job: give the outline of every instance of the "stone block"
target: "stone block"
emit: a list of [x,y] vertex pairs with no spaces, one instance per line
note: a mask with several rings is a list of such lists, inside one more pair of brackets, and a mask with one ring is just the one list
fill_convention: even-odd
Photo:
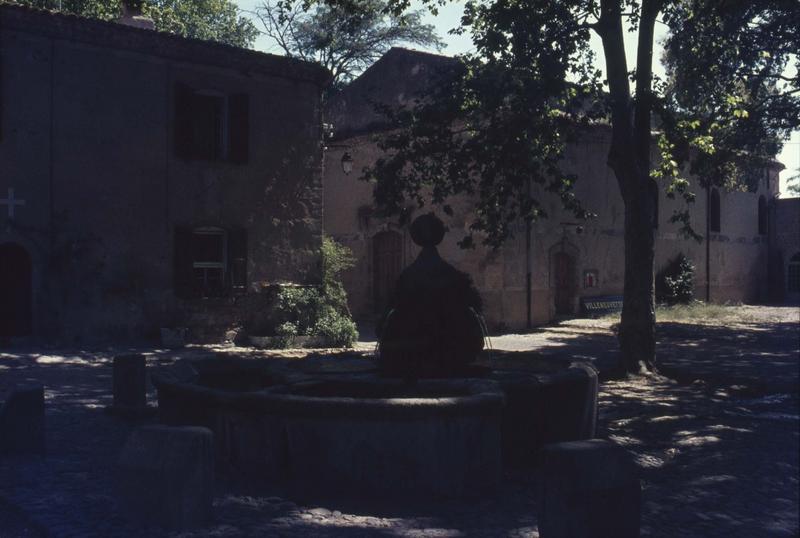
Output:
[[144,355],[139,354],[118,355],[113,358],[113,405],[115,409],[143,409],[146,405],[146,361]]
[[598,388],[597,375],[593,368],[583,363],[555,360],[544,360],[538,365],[535,360],[526,361],[522,358],[515,359],[520,365],[529,369],[516,369],[510,364],[498,364],[491,377],[500,383],[506,397],[506,406],[503,413],[503,437],[504,463],[513,466],[535,464],[537,452],[546,444],[590,439],[595,435],[597,410]]
[[637,467],[626,450],[608,441],[595,439],[591,440],[558,443],[545,446],[541,453],[541,481],[539,521],[539,530],[541,538],[630,538],[640,536],[641,490]]
[[41,385],[17,389],[12,392],[0,407],[0,453],[7,454],[45,454],[45,420],[44,389]]
[[117,479],[118,502],[120,511],[133,522],[143,526],[156,526],[171,530],[180,530],[201,527],[211,523],[214,479],[213,452],[213,437],[210,429],[199,427],[172,427],[159,425],[140,428],[130,435],[120,455]]

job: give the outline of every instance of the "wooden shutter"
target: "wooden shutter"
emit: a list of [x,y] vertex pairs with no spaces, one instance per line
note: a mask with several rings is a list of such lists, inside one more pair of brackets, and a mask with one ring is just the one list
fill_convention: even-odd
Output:
[[174,118],[174,122],[173,129],[175,141],[175,152],[178,157],[184,159],[191,159],[193,155],[192,113],[193,105],[193,91],[185,84],[178,82],[175,85]]
[[193,233],[190,228],[182,227],[176,227],[174,232],[173,265],[173,283],[175,295],[181,298],[189,298],[194,294],[192,244]]
[[229,97],[229,161],[236,163],[247,163],[249,156],[249,94],[234,94]]
[[247,234],[245,229],[241,228],[237,228],[229,231],[228,236],[228,269],[229,281],[231,288],[234,293],[242,293],[246,291],[247,285]]

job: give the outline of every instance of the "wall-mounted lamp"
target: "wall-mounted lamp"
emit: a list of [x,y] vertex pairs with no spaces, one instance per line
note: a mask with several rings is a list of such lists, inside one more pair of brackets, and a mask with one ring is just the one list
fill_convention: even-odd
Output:
[[343,149],[344,151],[340,161],[341,167],[345,175],[349,175],[353,171],[354,165],[354,160],[352,156],[348,150],[352,147],[349,145],[326,144],[324,148],[325,150],[332,149]]
[[342,170],[345,175],[349,175],[352,171],[354,162],[352,157],[349,152],[345,151],[341,159],[341,164]]

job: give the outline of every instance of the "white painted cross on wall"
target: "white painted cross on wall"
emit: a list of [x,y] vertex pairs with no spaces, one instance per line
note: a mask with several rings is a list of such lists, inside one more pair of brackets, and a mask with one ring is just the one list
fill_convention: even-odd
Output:
[[14,188],[8,188],[8,194],[7,198],[0,198],[0,205],[8,205],[8,218],[13,220],[15,213],[15,206],[25,206],[25,200],[20,200],[15,198],[14,193]]

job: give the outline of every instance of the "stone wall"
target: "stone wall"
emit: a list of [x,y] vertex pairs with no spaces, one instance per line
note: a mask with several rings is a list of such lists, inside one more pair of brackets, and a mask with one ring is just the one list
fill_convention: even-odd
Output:
[[800,303],[800,292],[792,292],[788,284],[789,272],[789,264],[792,263],[794,256],[798,258],[795,263],[800,261],[800,198],[777,199],[772,209],[772,219],[770,233],[772,242],[774,247],[771,259],[771,277],[773,297],[776,301],[795,303]]
[[[16,242],[28,250],[34,263],[34,334],[83,341],[156,335],[159,327],[194,320],[199,329],[207,320],[242,318],[237,306],[251,302],[240,297],[258,292],[263,285],[285,280],[313,283],[319,279],[318,249],[321,243],[322,188],[320,94],[328,73],[311,65],[257,53],[113,24],[2,6],[2,58],[2,118],[0,198],[10,186],[24,202],[11,220],[0,206],[0,242]],[[238,297],[180,300],[173,294],[176,227],[209,227],[246,232],[247,286]],[[176,152],[176,88],[179,83],[220,95],[247,94],[249,105],[249,148],[247,161],[184,159]]]

